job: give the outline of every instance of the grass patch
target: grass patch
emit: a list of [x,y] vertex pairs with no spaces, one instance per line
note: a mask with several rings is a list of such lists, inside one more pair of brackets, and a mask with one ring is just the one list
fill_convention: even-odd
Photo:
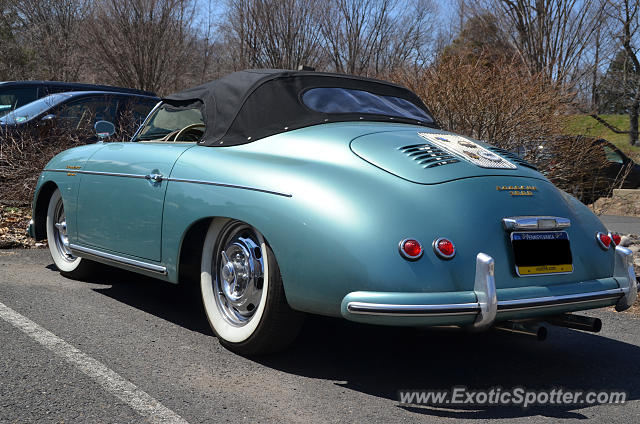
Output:
[[[618,134],[605,127],[604,125],[587,115],[572,115],[567,117],[565,130],[568,134],[577,135],[585,135],[605,139],[615,145],[633,159],[637,162],[640,162],[640,146],[633,146],[629,145],[628,134]],[[621,130],[625,131],[629,129],[629,120],[628,115],[601,115],[601,117],[613,126]]]
[[2,209],[3,212],[12,213],[16,213],[20,211],[20,208],[12,206],[7,206]]

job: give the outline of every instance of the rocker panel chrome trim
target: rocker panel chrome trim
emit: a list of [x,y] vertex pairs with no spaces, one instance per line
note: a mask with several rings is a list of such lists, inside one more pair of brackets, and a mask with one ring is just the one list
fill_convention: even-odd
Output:
[[93,257],[102,260],[131,267],[164,275],[167,275],[167,271],[166,267],[120,256],[113,254],[73,244],[70,244],[69,247],[74,255],[82,257]]

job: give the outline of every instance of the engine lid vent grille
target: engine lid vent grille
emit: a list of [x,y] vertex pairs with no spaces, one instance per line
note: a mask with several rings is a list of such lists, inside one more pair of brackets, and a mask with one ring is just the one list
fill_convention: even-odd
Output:
[[454,156],[430,144],[415,144],[402,147],[398,149],[409,157],[417,162],[425,168],[431,168],[456,163],[460,161],[454,157]]
[[535,170],[539,170],[536,166],[528,162],[519,156],[513,153],[501,148],[493,146],[488,146],[488,149],[500,155],[505,157],[511,161],[516,163],[519,165],[527,167]]
[[429,142],[433,145],[454,156],[483,168],[502,169],[516,169],[517,167],[506,159],[494,153],[468,138],[453,134],[436,134],[423,132],[419,132],[418,135]]

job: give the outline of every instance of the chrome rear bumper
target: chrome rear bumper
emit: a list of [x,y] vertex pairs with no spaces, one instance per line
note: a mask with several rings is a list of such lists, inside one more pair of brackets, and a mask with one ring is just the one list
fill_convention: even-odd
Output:
[[615,252],[615,267],[613,276],[620,287],[605,290],[531,298],[498,301],[494,277],[494,259],[483,253],[477,254],[474,293],[476,298],[475,302],[443,304],[398,304],[352,301],[347,302],[346,307],[348,314],[361,315],[407,317],[464,317],[475,316],[471,326],[479,330],[485,329],[493,325],[499,315],[505,313],[523,311],[541,311],[566,306],[585,309],[603,302],[615,303],[617,311],[622,311],[630,307],[636,300],[638,287],[633,266],[632,253],[629,249],[618,246]]

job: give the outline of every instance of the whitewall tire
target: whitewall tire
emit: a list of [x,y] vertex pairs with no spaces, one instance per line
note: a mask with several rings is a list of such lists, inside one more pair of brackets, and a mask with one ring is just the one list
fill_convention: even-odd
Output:
[[46,219],[46,228],[48,245],[51,256],[56,266],[62,274],[68,277],[81,279],[86,277],[93,271],[94,262],[74,256],[69,248],[69,240],[67,232],[66,215],[63,200],[60,192],[57,188],[53,193],[49,201]]
[[203,247],[201,267],[201,291],[205,311],[211,327],[223,345],[234,352],[246,355],[263,354],[282,350],[294,340],[301,326],[303,314],[292,310],[286,300],[278,266],[272,251],[259,231],[243,222],[219,218],[212,221],[208,229]]

